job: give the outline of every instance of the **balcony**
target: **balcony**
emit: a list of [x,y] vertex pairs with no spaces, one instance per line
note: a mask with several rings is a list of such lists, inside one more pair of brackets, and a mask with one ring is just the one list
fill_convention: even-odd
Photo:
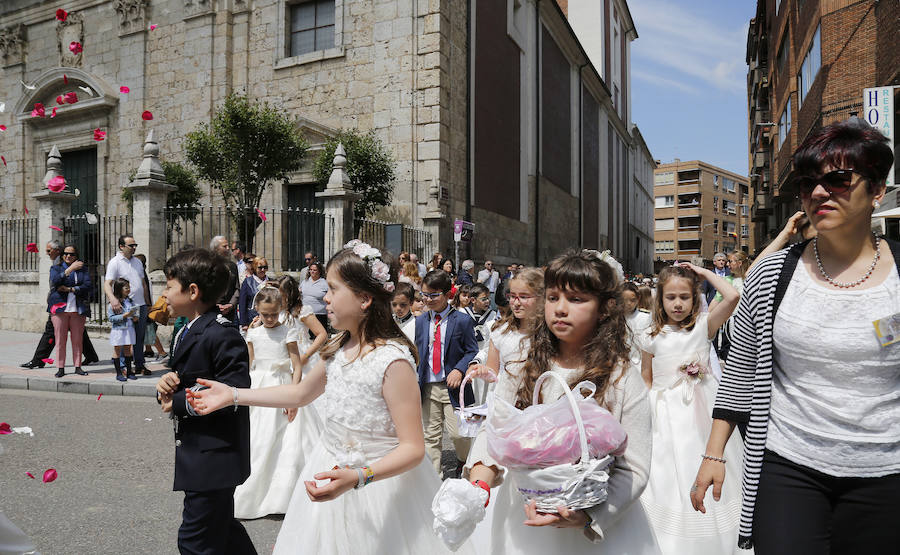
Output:
[[756,169],[767,167],[768,160],[765,151],[756,151],[753,156],[753,168]]
[[684,231],[683,228],[679,228],[678,236],[678,240],[682,241],[687,240],[700,240],[700,232],[698,228],[696,228],[692,231]]
[[751,209],[751,219],[754,221],[764,221],[772,212],[772,206],[771,197],[767,194],[757,193]]

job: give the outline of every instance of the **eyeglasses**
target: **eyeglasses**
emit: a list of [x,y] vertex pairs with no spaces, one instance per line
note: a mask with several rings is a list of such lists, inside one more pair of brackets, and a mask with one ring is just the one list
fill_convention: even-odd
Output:
[[267,270],[269,267],[266,265],[261,265],[256,267],[258,268],[256,269],[261,270]]
[[77,253],[73,252],[63,252],[63,256],[77,256]]
[[127,244],[128,243],[124,244],[121,246],[131,247],[129,248],[135,249],[139,246],[138,245],[137,243]]
[[308,262],[312,261],[312,258],[306,257],[308,258],[304,258],[305,263],[306,262]]
[[437,298],[444,294],[442,293],[444,292],[436,292],[428,293],[422,292],[421,294],[424,298],[432,300]]
[[809,198],[818,185],[822,185],[829,195],[841,194],[846,192],[851,188],[852,176],[854,172],[864,177],[868,177],[851,169],[837,169],[820,176],[798,176],[794,181],[794,186],[801,198]]
[[524,303],[531,300],[536,297],[533,295],[525,295],[507,294],[506,299],[510,302],[517,301],[521,303]]

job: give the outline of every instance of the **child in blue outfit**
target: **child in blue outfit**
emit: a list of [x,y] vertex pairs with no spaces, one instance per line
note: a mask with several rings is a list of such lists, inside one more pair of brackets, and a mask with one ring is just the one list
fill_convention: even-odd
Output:
[[134,324],[138,319],[138,309],[134,306],[130,297],[130,282],[125,278],[117,278],[113,284],[113,294],[121,302],[122,310],[121,314],[116,314],[109,306],[107,310],[108,318],[111,324],[110,343],[114,349],[114,356],[112,360],[116,370],[116,379],[123,382],[129,379],[137,379],[132,369],[132,347],[136,341]]

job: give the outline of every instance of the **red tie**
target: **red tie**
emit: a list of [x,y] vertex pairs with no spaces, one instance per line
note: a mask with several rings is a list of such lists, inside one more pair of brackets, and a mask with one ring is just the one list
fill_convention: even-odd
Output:
[[437,314],[434,316],[435,328],[432,361],[432,366],[434,374],[436,375],[440,374],[441,370],[442,353],[441,352],[441,332],[439,324],[441,320],[441,316]]

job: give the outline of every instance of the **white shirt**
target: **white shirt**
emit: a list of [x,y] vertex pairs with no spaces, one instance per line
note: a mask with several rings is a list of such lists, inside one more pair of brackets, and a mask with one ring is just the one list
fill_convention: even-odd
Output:
[[143,306],[146,304],[144,290],[144,271],[142,263],[136,258],[132,256],[129,260],[123,254],[119,253],[108,262],[105,277],[105,281],[111,281],[122,277],[129,281],[131,291],[131,295],[135,306]]
[[[446,332],[447,328],[446,324],[448,316],[452,308],[449,304],[440,314],[441,318],[439,323],[436,323],[434,318],[435,314],[432,310],[428,312],[430,322],[429,327],[427,362],[428,368],[427,379],[428,383],[436,383],[446,381],[446,369],[444,366],[444,361],[446,357]],[[434,373],[432,365],[434,346],[436,339],[435,335],[438,325],[441,331],[440,342],[441,354],[442,358],[441,371],[437,374]]]
[[495,270],[488,271],[487,269],[484,269],[479,272],[478,276],[477,281],[486,285],[490,291],[492,293],[496,292],[497,287],[499,283],[499,273]]
[[395,317],[395,320],[400,328],[410,341],[415,345],[415,324],[416,320],[412,313],[410,312],[405,320],[401,321]]

